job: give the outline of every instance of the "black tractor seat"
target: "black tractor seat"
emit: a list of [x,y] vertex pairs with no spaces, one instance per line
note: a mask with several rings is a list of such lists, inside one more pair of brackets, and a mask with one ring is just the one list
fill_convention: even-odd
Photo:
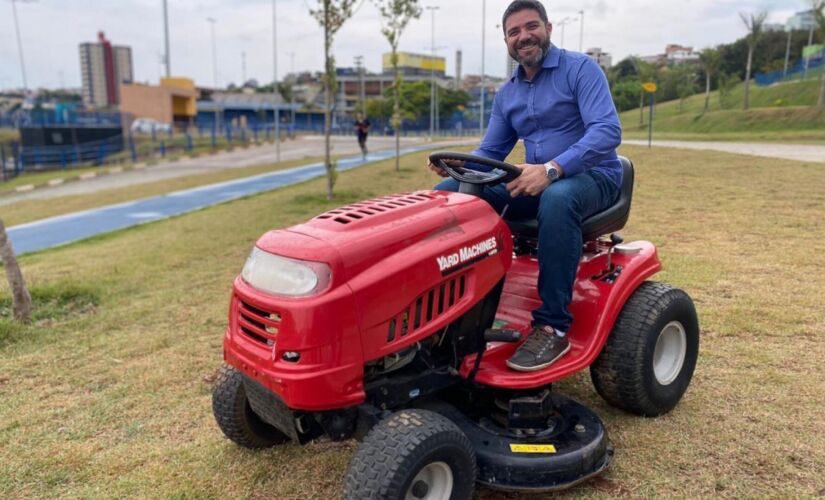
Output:
[[[634,170],[632,162],[627,158],[619,156],[623,171],[623,176],[620,196],[612,206],[603,211],[593,215],[582,222],[583,242],[595,240],[601,236],[622,229],[628,220],[631,205],[634,177]],[[513,234],[520,237],[534,239],[538,237],[538,221],[534,219],[524,219],[520,220],[506,220]]]

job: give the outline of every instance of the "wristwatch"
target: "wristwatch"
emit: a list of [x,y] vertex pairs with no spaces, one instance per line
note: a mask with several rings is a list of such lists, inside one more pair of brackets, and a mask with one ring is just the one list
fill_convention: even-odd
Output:
[[559,169],[551,162],[547,162],[549,163],[544,164],[547,173],[547,177],[551,183],[554,182],[560,178],[560,174]]

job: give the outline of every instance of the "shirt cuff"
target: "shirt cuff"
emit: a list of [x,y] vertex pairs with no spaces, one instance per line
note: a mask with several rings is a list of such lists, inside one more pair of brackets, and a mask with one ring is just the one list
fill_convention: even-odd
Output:
[[569,149],[564,152],[552,160],[560,165],[563,171],[564,177],[570,177],[581,173],[585,170],[583,162],[578,155],[573,149]]

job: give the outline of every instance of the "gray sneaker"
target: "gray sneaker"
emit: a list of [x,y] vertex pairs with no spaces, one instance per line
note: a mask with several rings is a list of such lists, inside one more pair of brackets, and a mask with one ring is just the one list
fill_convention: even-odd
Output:
[[518,347],[514,354],[507,362],[507,366],[514,370],[528,372],[540,370],[549,366],[570,350],[570,344],[566,336],[559,336],[552,327],[544,325],[537,325],[533,329],[525,342]]

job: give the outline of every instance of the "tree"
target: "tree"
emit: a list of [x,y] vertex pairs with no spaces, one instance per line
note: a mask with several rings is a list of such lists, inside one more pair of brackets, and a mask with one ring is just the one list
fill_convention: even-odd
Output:
[[718,84],[719,102],[722,109],[732,108],[733,104],[730,100],[732,92],[740,82],[739,78],[735,75],[720,73],[718,80]]
[[[821,40],[825,41],[825,0],[811,0],[812,9],[818,28],[819,35]],[[817,104],[818,107],[825,107],[825,70],[824,68],[820,78],[821,82],[819,97]]]
[[[652,64],[644,61],[635,56],[632,60],[638,76],[640,85],[654,80],[657,72],[656,67]],[[640,102],[639,100],[640,118],[639,125],[641,128],[644,124],[644,120],[645,92],[640,92]]]
[[673,75],[676,80],[676,92],[679,99],[679,113],[683,113],[683,107],[685,99],[696,92],[696,73],[694,72],[694,68],[688,65],[681,65],[672,69]]
[[710,108],[710,95],[712,79],[719,71],[722,61],[721,55],[718,49],[710,48],[706,48],[700,52],[700,63],[705,74],[705,80],[706,84],[705,89],[705,97],[704,112],[708,112]]
[[394,98],[393,105],[392,126],[395,131],[395,144],[396,148],[395,165],[396,172],[400,169],[400,135],[401,117],[400,92],[402,80],[398,68],[398,59],[397,50],[401,35],[411,19],[419,19],[422,9],[418,4],[418,0],[373,0],[383,19],[381,31],[391,47],[391,63],[394,75]]
[[32,306],[31,297],[28,291],[21,271],[17,261],[10,241],[9,241],[3,221],[0,218],[0,262],[2,262],[5,268],[7,277],[12,294],[13,313],[15,320],[27,323],[31,321]]
[[325,118],[324,130],[325,138],[325,167],[327,175],[327,199],[331,201],[336,177],[336,167],[331,158],[331,125],[333,98],[337,86],[335,60],[331,53],[332,46],[335,34],[352,15],[352,9],[357,0],[317,0],[319,8],[314,10],[310,9],[311,14],[321,26],[324,32],[324,48],[325,70],[323,78],[323,86],[325,97],[325,106],[324,110]]
[[759,13],[748,15],[744,13],[740,13],[740,18],[749,32],[746,38],[746,42],[748,47],[748,54],[746,68],[746,72],[744,88],[744,110],[749,110],[749,91],[754,50],[763,33],[763,27],[768,14],[765,10]]

